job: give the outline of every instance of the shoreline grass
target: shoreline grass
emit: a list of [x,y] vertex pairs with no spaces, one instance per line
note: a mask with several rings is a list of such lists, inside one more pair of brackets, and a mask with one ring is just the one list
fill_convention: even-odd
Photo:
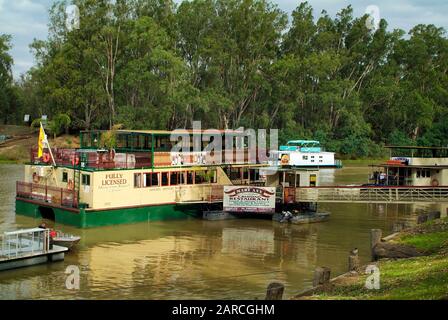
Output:
[[393,242],[402,244],[413,245],[427,255],[408,259],[388,260],[381,260],[375,263],[380,271],[380,289],[366,289],[365,283],[368,276],[362,273],[355,275],[341,277],[332,283],[332,288],[324,292],[316,294],[310,297],[302,297],[306,299],[329,300],[443,300],[448,299],[448,218],[444,218],[425,223],[409,230],[404,231],[399,237],[394,239]]

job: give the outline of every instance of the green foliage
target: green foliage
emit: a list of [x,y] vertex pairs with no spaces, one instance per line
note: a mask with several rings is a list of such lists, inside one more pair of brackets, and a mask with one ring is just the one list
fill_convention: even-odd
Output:
[[54,137],[56,137],[65,131],[66,133],[71,123],[70,115],[69,117],[67,114],[58,114],[50,121],[49,122],[48,126],[51,132],[53,133]]
[[118,125],[114,125],[111,129],[107,131],[102,133],[101,135],[99,147],[105,148],[108,150],[112,150],[116,148],[117,144],[117,130],[121,129],[119,128],[123,125],[119,124]]
[[389,144],[448,145],[448,43],[444,30],[433,25],[416,25],[406,38],[401,30],[387,31],[387,21],[381,20],[379,29],[374,32],[367,29],[365,22],[367,17],[354,17],[351,5],[342,9],[333,18],[324,11],[317,17],[308,2],[299,3],[290,18],[269,0],[195,0],[176,3],[170,0],[74,0],[82,17],[81,29],[69,31],[65,25],[65,8],[68,1],[55,1],[50,11],[50,32],[47,40],[35,40],[31,46],[38,64],[15,84],[10,79],[9,37],[0,36],[0,77],[7,79],[5,87],[0,80],[1,115],[4,122],[19,122],[26,112],[34,118],[46,113],[51,118],[63,113],[71,115],[71,129],[111,129],[115,123],[122,123],[127,129],[170,129],[191,127],[193,120],[202,120],[202,128],[280,128],[280,142],[302,138],[317,138],[329,149],[338,152],[345,157],[382,157],[381,145]]

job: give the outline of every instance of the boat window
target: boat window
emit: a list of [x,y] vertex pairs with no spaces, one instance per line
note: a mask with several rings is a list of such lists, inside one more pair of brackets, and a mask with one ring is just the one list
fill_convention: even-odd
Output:
[[304,159],[302,160],[308,160],[308,156],[303,155],[305,156],[301,157]]
[[152,173],[151,176],[151,184],[152,188],[154,186],[159,186],[159,174],[157,173]]
[[194,180],[193,179],[193,172],[189,171],[187,173],[187,184],[193,184]]
[[248,178],[249,180],[249,170],[246,168],[244,168],[243,171],[243,179],[247,180]]
[[62,177],[62,182],[66,182],[64,183],[68,182],[68,173],[67,172],[63,172]]
[[163,172],[162,174],[161,172],[161,182],[162,186],[168,186],[169,184],[168,174],[167,172]]
[[90,186],[90,175],[87,175],[83,174],[82,177],[82,185],[89,186]]
[[180,184],[186,184],[186,174],[187,173],[183,172],[178,173],[180,174]]
[[231,168],[230,175],[230,179],[232,180],[236,180],[240,179],[240,169],[238,168]]
[[209,170],[205,172],[207,173],[207,174],[210,178],[210,182],[213,183],[217,183],[217,177],[216,170]]
[[200,184],[207,183],[207,179],[206,172],[204,171],[196,171],[195,174],[195,184]]
[[419,169],[417,170],[416,171],[416,178],[420,178],[421,173]]
[[170,185],[175,186],[173,185],[178,185],[180,182],[180,173],[178,172],[171,172],[170,177]]
[[142,178],[141,180],[142,175],[141,173],[138,173],[134,174],[134,187],[137,188],[141,188],[142,186]]

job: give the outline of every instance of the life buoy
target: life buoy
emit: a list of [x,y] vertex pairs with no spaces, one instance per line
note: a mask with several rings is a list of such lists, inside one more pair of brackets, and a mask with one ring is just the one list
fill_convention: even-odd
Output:
[[72,156],[72,165],[74,166],[79,164],[79,158],[76,154],[75,156]]
[[431,184],[434,188],[435,187],[439,186],[439,181],[437,179],[433,179],[431,182]]
[[49,163],[50,161],[50,155],[47,153],[43,153],[42,157],[42,161],[45,163]]
[[70,190],[73,190],[74,188],[74,184],[73,180],[70,179],[67,184],[67,188]]

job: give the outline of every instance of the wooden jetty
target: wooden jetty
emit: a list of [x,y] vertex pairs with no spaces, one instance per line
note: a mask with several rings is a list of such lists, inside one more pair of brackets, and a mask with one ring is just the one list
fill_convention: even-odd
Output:
[[64,260],[65,252],[69,250],[65,247],[50,244],[50,229],[33,228],[4,233],[1,238],[0,265],[0,271],[13,269],[40,264]]
[[448,186],[439,187],[423,186],[320,186],[318,187],[303,187],[297,188],[296,196],[296,200],[302,202],[317,202],[342,203],[346,202],[363,203],[439,203],[448,202]]

